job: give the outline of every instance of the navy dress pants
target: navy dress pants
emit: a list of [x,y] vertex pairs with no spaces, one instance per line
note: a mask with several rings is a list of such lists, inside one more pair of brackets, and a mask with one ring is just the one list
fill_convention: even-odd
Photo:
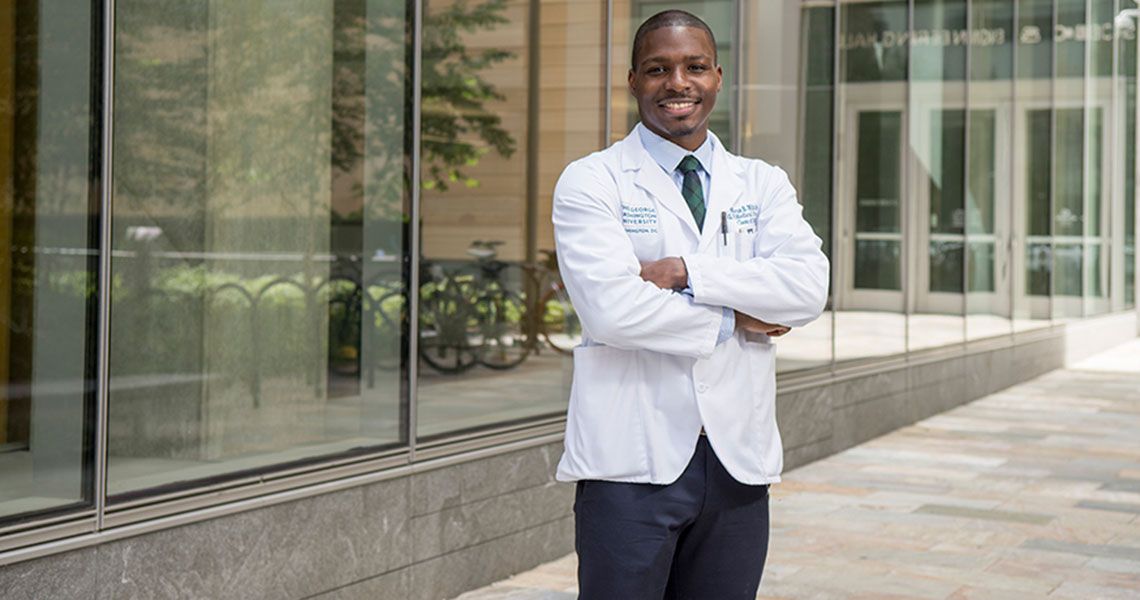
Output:
[[677,481],[664,485],[584,480],[577,483],[574,507],[580,600],[689,600],[753,600],[756,596],[767,555],[769,526],[768,485],[752,486],[739,483],[729,475],[715,455],[703,434],[689,465]]

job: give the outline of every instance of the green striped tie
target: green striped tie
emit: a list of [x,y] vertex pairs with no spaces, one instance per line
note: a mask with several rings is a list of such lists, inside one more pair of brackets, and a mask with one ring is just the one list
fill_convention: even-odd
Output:
[[694,155],[688,155],[680,161],[678,168],[683,174],[682,194],[688,206],[692,213],[699,230],[703,229],[703,223],[706,211],[703,194],[703,190],[698,171],[701,167],[699,160]]

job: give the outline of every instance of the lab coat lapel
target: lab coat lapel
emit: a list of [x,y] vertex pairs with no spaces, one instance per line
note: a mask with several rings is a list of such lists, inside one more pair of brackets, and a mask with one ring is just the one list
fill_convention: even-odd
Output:
[[701,238],[691,212],[676,185],[671,179],[653,160],[641,143],[639,134],[635,129],[625,140],[625,153],[623,157],[623,169],[637,169],[634,184],[647,192],[669,211],[673,213],[686,229],[694,240]]
[[699,252],[705,253],[711,250],[715,242],[721,235],[721,214],[733,206],[744,191],[745,185],[743,172],[734,170],[734,165],[729,162],[727,154],[719,140],[715,138],[714,148],[713,163],[710,180],[710,187],[704,226],[700,240]]

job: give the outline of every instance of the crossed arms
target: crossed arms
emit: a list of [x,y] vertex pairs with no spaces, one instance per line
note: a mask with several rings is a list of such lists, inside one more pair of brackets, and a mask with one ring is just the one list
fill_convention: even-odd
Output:
[[[611,347],[704,358],[713,354],[726,309],[734,309],[738,328],[772,334],[779,327],[801,327],[818,317],[826,301],[829,267],[817,237],[801,216],[802,210],[784,173],[775,169],[767,173],[763,188],[751,190],[761,200],[753,258],[746,261],[701,254],[684,255],[641,265],[622,223],[622,206],[616,176],[596,160],[584,159],[568,166],[555,188],[552,218],[561,273],[588,338]],[[693,295],[674,293],[674,287],[685,287],[684,276],[688,277]]]
[[[655,261],[641,262],[640,278],[654,284],[663,290],[678,290],[687,287],[689,278],[687,269],[683,259],[679,257],[668,257]],[[790,331],[790,327],[765,322],[734,309],[735,324],[736,329],[750,333],[762,333],[774,337],[781,336]]]

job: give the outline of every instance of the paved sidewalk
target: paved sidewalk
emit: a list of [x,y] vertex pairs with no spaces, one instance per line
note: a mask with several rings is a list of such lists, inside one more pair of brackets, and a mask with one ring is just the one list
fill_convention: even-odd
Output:
[[[1135,341],[1065,369],[987,397],[786,474],[772,494],[772,543],[759,599],[989,599],[1038,598],[1095,599],[1140,599],[1140,341]],[[462,600],[562,600],[576,597],[576,558],[572,555],[463,596]]]

